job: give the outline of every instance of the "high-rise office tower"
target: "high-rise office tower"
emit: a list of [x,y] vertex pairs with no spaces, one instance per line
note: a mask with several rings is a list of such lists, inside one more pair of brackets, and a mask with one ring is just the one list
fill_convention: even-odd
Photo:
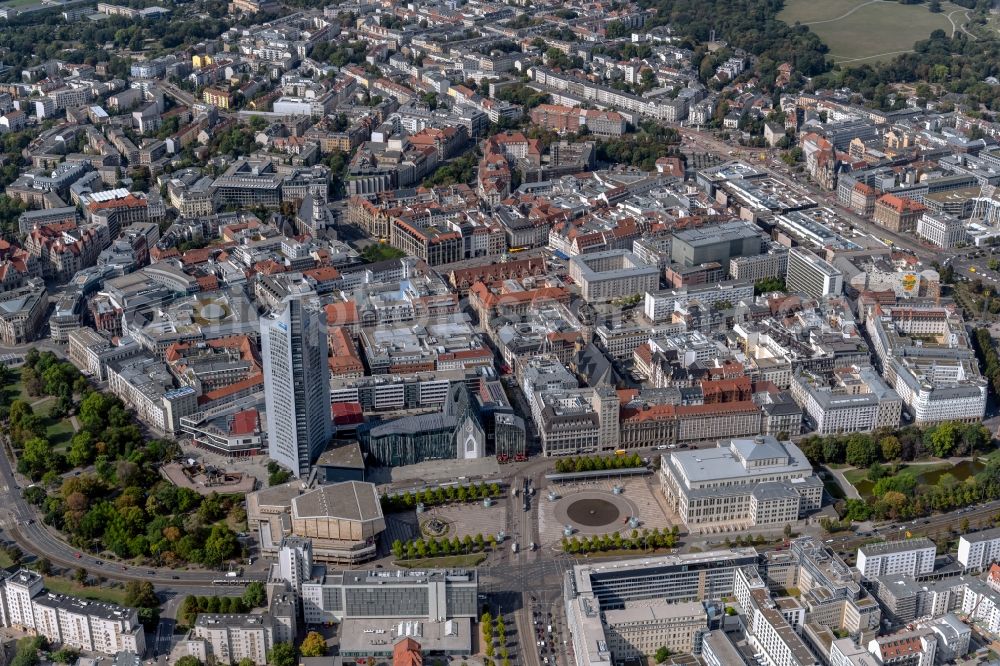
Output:
[[262,352],[264,371],[268,431],[269,457],[286,467],[297,477],[307,474],[310,466],[327,445],[332,435],[332,426],[327,343],[327,329],[325,315],[321,307],[314,308],[297,296],[285,299],[281,309],[261,319]]

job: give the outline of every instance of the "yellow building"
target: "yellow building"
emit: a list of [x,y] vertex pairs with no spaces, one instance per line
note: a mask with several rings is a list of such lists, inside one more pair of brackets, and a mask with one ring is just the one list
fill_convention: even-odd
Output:
[[208,104],[224,109],[230,109],[233,103],[233,96],[230,92],[216,88],[208,87],[203,91],[203,101]]
[[196,54],[192,56],[192,67],[196,69],[200,69],[208,66],[214,63],[214,60],[212,56],[208,54]]

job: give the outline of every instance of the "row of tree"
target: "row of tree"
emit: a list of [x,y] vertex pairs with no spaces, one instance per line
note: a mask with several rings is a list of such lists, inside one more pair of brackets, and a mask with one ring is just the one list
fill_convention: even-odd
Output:
[[888,463],[900,461],[909,461],[930,455],[942,458],[971,455],[988,450],[992,438],[989,430],[981,423],[968,424],[950,421],[922,428],[911,426],[895,431],[881,431],[874,434],[866,433],[854,433],[847,435],[813,435],[803,438],[798,445],[814,465],[825,463],[847,464],[860,468],[868,468],[875,463]]
[[485,551],[487,547],[492,551],[495,547],[497,542],[493,534],[485,538],[481,533],[474,536],[467,535],[460,539],[456,536],[450,539],[446,537],[434,538],[422,538],[403,543],[399,538],[392,543],[391,550],[394,557],[398,560],[420,559],[431,557],[454,555],[462,555]]
[[508,663],[509,657],[509,653],[506,643],[506,629],[502,614],[494,620],[489,612],[485,612],[481,617],[481,629],[484,647],[484,653],[487,658],[491,659],[497,656],[501,657],[504,664]]
[[575,536],[571,538],[563,537],[561,544],[563,551],[570,554],[602,552],[612,550],[630,550],[666,548],[674,548],[678,542],[678,529],[674,525],[669,531],[658,528],[651,530],[632,530],[631,535],[627,537],[618,532],[610,534],[597,535],[581,538]]
[[982,373],[989,381],[994,393],[1000,396],[1000,357],[997,353],[991,334],[987,328],[977,328],[974,333],[973,341],[977,355],[979,359]]
[[454,503],[474,502],[486,498],[497,498],[501,496],[502,488],[498,483],[486,484],[481,483],[453,486],[446,486],[414,492],[408,491],[404,493],[393,495],[382,495],[380,499],[384,513],[408,510],[415,508],[418,503],[428,507]]
[[560,473],[572,473],[605,470],[636,468],[646,465],[638,454],[634,453],[630,455],[608,455],[602,456],[598,455],[560,458],[555,462],[555,472]]
[[266,605],[266,592],[263,584],[255,581],[249,584],[241,597],[225,596],[199,596],[189,595],[185,597],[178,612],[178,619],[182,625],[193,626],[199,613],[245,613],[252,609]]

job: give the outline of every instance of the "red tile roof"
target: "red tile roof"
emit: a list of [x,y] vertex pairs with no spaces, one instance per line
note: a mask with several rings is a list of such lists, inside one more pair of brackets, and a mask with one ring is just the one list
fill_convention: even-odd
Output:
[[235,435],[251,434],[256,431],[259,421],[258,413],[256,409],[250,409],[238,413],[234,415],[230,428],[230,434]]

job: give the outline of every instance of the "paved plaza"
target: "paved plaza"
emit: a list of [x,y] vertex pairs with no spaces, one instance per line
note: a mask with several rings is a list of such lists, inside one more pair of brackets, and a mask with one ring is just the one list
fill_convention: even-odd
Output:
[[387,530],[383,538],[384,543],[391,546],[394,540],[408,541],[420,537],[419,524],[431,518],[438,518],[449,525],[445,536],[450,539],[456,536],[461,538],[467,535],[474,537],[478,534],[485,536],[495,535],[505,527],[505,500],[501,499],[488,508],[483,506],[481,502],[433,507],[418,515],[415,511],[398,512],[386,515]]
[[[628,535],[633,528],[628,524],[628,518],[635,516],[639,520],[638,529],[668,529],[674,524],[665,513],[663,505],[656,496],[659,491],[657,475],[647,477],[552,485],[538,495],[539,509],[539,537],[541,547],[558,547],[564,535],[564,526],[572,523],[576,535],[581,536],[611,534],[617,532]],[[553,501],[548,498],[549,491],[554,491],[559,497]],[[612,489],[617,485],[622,487],[622,492],[616,495]]]

